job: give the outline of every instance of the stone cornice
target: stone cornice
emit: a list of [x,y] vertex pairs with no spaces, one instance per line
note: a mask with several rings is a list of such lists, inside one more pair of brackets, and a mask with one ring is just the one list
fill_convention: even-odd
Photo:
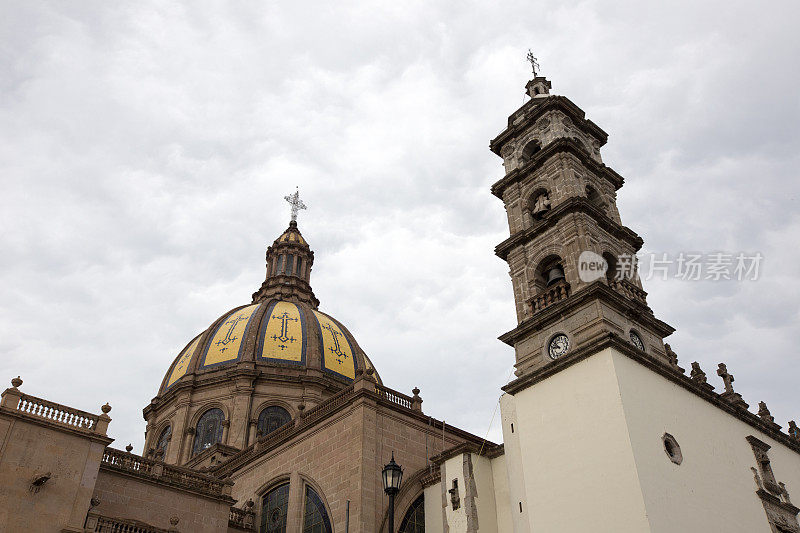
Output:
[[507,128],[492,140],[489,145],[491,151],[499,156],[503,146],[507,141],[525,130],[547,112],[559,110],[569,116],[580,129],[601,141],[601,146],[607,142],[608,134],[593,122],[585,118],[585,112],[565,96],[552,95],[543,99],[531,99],[509,116]]
[[661,360],[637,348],[614,333],[609,333],[579,347],[574,351],[553,362],[517,379],[502,387],[503,392],[513,395],[534,385],[607,348],[613,348],[623,355],[644,366],[687,391],[699,397],[796,452],[800,455],[800,441],[776,428],[777,424],[771,424],[746,409],[738,407],[725,399],[721,395],[693,380],[678,370],[668,365]]
[[464,442],[450,448],[430,458],[430,461],[435,465],[440,465],[445,461],[449,459],[465,453],[470,453],[486,457],[491,459],[504,454],[504,444],[497,444],[486,441],[481,443],[471,442]]
[[541,167],[552,157],[559,154],[568,153],[578,158],[579,162],[599,176],[606,179],[617,189],[621,188],[625,179],[609,167],[595,160],[578,142],[571,138],[561,138],[546,145],[538,152],[524,165],[511,171],[491,186],[491,193],[501,199],[506,188],[513,184],[518,182]]
[[253,460],[273,450],[282,444],[292,441],[330,419],[335,413],[365,402],[374,404],[415,420],[439,432],[444,431],[453,436],[478,445],[485,445],[488,449],[498,445],[468,432],[444,423],[421,412],[398,404],[383,396],[367,384],[357,381],[353,385],[318,405],[302,417],[293,421],[293,425],[288,425],[264,437],[230,458],[230,460],[209,470],[218,476],[228,476]]
[[[297,374],[279,374],[258,369],[254,370],[237,366],[220,370],[214,370],[205,374],[193,374],[190,379],[183,379],[177,382],[167,391],[161,395],[153,398],[150,404],[143,409],[143,415],[146,420],[148,414],[154,410],[158,410],[175,399],[182,392],[193,392],[198,389],[220,385],[229,384],[234,380],[241,378],[248,378],[253,379],[257,382],[274,381],[285,383],[295,383],[299,385],[315,385],[334,394],[347,387],[341,382],[324,374],[317,376],[311,376],[307,372],[287,364],[284,368],[288,371]],[[262,366],[266,369],[271,369],[277,366],[277,363],[262,364],[255,363],[257,367]]]
[[602,281],[598,280],[582,289],[578,290],[563,300],[552,304],[522,322],[514,329],[500,336],[499,340],[513,347],[519,339],[533,331],[545,328],[564,317],[568,312],[593,300],[600,300],[614,307],[625,315],[635,319],[642,324],[651,328],[661,336],[665,337],[676,331],[671,326],[653,316],[652,311],[646,306],[624,297],[609,287]]
[[544,218],[525,230],[517,232],[499,244],[495,248],[495,254],[506,261],[511,250],[517,246],[523,245],[555,226],[567,215],[573,213],[582,213],[592,217],[599,227],[614,237],[629,243],[636,252],[643,246],[644,240],[631,229],[619,224],[606,215],[601,209],[591,203],[586,197],[573,197],[557,205],[545,214]]

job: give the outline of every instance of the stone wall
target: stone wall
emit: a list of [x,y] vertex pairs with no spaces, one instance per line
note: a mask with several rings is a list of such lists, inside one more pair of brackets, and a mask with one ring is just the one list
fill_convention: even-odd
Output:
[[420,475],[427,471],[427,458],[468,439],[478,438],[448,427],[442,435],[441,422],[434,421],[429,425],[425,415],[398,407],[371,394],[354,394],[354,398],[319,422],[302,429],[289,439],[254,457],[231,471],[234,498],[241,502],[251,499],[255,502],[256,523],[260,524],[261,501],[266,492],[286,482],[290,482],[288,521],[288,531],[301,531],[306,484],[311,486],[324,501],[335,531],[345,531],[347,501],[350,501],[350,531],[383,531],[386,526],[388,499],[382,488],[381,470],[390,459],[393,451],[396,461],[403,467],[405,480],[396,500],[395,526],[399,526],[405,512],[422,491]]
[[[225,499],[215,499],[187,490],[161,483],[138,476],[103,468],[99,473],[95,487],[94,496],[101,502],[92,511],[105,517],[139,521],[155,527],[193,533],[217,533],[227,531],[231,503]],[[171,523],[177,517],[177,523]]]
[[23,395],[17,388],[21,383],[20,379],[17,385],[4,391],[0,411],[0,517],[0,531],[11,533],[82,531],[104,449],[113,440],[104,436],[109,419],[105,414],[99,426],[100,417],[43,400]]

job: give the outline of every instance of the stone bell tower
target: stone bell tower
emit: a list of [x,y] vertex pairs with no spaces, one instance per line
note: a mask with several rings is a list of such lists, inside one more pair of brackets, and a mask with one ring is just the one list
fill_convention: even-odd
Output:
[[586,117],[583,111],[566,97],[550,94],[551,82],[534,72],[534,78],[525,85],[530,99],[509,117],[507,128],[490,142],[490,149],[504,160],[505,176],[492,186],[492,193],[505,203],[511,236],[496,247],[496,254],[509,263],[519,325],[499,338],[516,349],[516,376],[522,376],[552,363],[568,353],[587,348],[612,334],[628,341],[638,349],[677,369],[677,362],[662,339],[675,330],[653,316],[638,276],[635,257],[644,242],[636,233],[622,224],[616,204],[616,192],[624,183],[623,178],[601,161],[600,148],[607,142],[607,133]]

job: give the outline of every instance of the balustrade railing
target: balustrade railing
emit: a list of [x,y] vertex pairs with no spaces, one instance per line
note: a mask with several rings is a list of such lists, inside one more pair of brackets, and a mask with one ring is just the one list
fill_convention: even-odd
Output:
[[106,517],[90,514],[86,523],[86,531],[91,531],[95,533],[169,533],[169,530],[147,525],[136,521]]
[[151,474],[154,462],[134,454],[107,447],[104,451],[102,462],[104,464],[113,466],[117,468],[131,472],[147,475]]
[[157,479],[162,482],[176,486],[216,496],[228,496],[231,483],[211,476],[195,472],[185,468],[169,465],[116,449],[106,447],[102,461],[102,465],[110,468],[153,479]]
[[608,282],[609,287],[622,295],[646,305],[647,305],[646,299],[647,293],[638,287],[628,279],[623,278],[621,279],[610,279]]
[[533,313],[540,311],[545,308],[554,303],[565,299],[569,296],[570,286],[568,283],[562,280],[549,287],[546,288],[531,298],[530,301],[531,308]]
[[18,411],[47,420],[47,421],[55,424],[89,432],[94,432],[98,421],[99,416],[86,412],[65,406],[39,398],[22,394],[16,408]]
[[379,396],[384,399],[403,407],[410,409],[412,408],[412,398],[403,394],[378,384],[376,384],[376,391]]
[[229,526],[238,528],[244,530],[254,530],[255,515],[252,511],[230,507]]

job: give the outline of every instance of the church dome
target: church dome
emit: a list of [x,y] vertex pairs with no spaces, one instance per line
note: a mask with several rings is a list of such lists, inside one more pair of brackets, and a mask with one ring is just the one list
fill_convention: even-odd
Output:
[[253,295],[252,303],[229,310],[188,343],[172,363],[159,389],[159,396],[188,381],[198,385],[217,380],[221,370],[225,372],[233,368],[259,372],[263,378],[274,377],[284,381],[304,376],[315,376],[336,387],[353,381],[358,371],[374,371],[374,368],[349,331],[339,321],[318,310],[319,302],[308,283],[315,255],[299,231],[294,214],[289,226],[268,248],[266,255],[266,279]]
[[375,369],[347,328],[334,318],[304,303],[275,299],[269,299],[234,308],[223,315],[188,343],[170,366],[158,393],[163,394],[182,381],[204,381],[205,377],[212,378],[219,371],[242,365],[268,374],[289,376],[312,369],[343,383],[352,382],[358,370]]

